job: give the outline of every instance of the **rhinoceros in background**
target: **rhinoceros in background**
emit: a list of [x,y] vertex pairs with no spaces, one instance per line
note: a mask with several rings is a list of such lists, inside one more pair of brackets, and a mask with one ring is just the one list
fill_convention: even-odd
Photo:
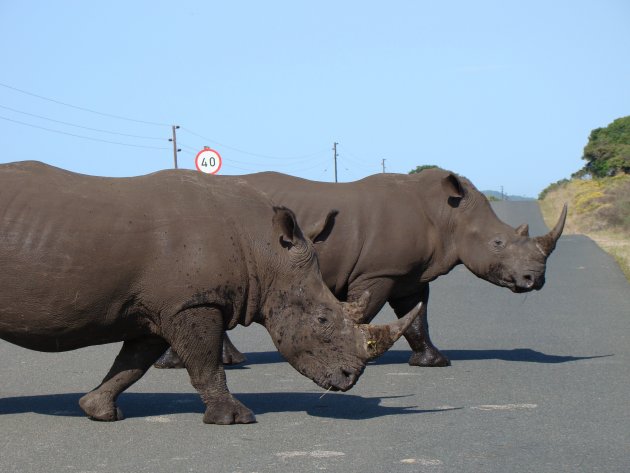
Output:
[[[387,301],[399,318],[418,303],[423,302],[421,314],[404,334],[413,351],[409,364],[420,366],[445,366],[451,363],[430,341],[427,317],[429,283],[462,263],[478,277],[518,293],[541,289],[545,281],[546,262],[562,232],[566,215],[566,204],[556,226],[546,235],[529,239],[527,225],[512,228],[499,220],[486,199],[469,180],[438,168],[411,175],[393,174],[378,174],[350,183],[330,183],[316,182],[271,172],[241,176],[246,182],[265,193],[276,203],[291,206],[304,228],[309,228],[325,216],[328,209],[339,209],[338,215],[331,214],[326,225],[319,231],[316,225],[311,233],[325,282],[340,300],[357,301],[366,290],[372,295],[362,322],[371,321]],[[244,356],[226,339],[224,361],[242,360]],[[178,367],[177,357],[170,351],[158,362],[157,367]]]
[[117,396],[140,378],[170,344],[178,352],[206,406],[204,422],[222,424],[255,422],[254,414],[229,393],[220,357],[224,330],[256,322],[265,326],[282,355],[299,371],[324,388],[347,390],[355,384],[367,361],[385,351],[409,327],[419,308],[400,321],[381,326],[354,323],[363,317],[361,303],[339,303],[324,284],[311,242],[304,238],[291,210],[273,206],[263,195],[238,178],[216,177],[209,179],[193,171],[166,171],[134,178],[104,178],[79,175],[32,161],[0,165],[0,338],[29,349],[52,352],[71,350],[91,345],[124,341],[120,352],[101,385],[80,399],[80,406],[91,419],[111,421],[123,418],[115,403]]

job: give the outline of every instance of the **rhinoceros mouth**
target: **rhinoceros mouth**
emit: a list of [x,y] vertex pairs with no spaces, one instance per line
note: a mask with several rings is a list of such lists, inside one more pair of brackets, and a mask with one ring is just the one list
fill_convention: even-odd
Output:
[[507,282],[504,286],[510,289],[514,293],[523,293],[540,290],[544,284],[544,279],[543,282],[534,281],[530,282],[526,282],[525,284],[519,284],[515,281],[511,281]]
[[319,386],[324,389],[334,391],[340,391],[345,392],[354,386],[363,372],[365,367],[359,360],[347,362],[340,364],[332,364],[324,362],[311,353],[304,353],[296,364],[291,363],[300,373],[309,378]]
[[354,368],[338,368],[337,370],[328,372],[322,380],[314,380],[319,386],[325,389],[333,391],[340,391],[344,392],[349,390],[356,384],[364,369],[362,368],[358,369]]

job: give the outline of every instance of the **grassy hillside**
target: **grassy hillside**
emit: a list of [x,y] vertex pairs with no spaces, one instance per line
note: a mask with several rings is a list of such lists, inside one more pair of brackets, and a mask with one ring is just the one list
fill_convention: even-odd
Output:
[[630,175],[622,174],[617,176],[591,180],[581,179],[566,180],[550,186],[541,193],[540,204],[544,219],[548,226],[553,226],[557,218],[557,209],[566,201],[570,207],[564,234],[585,234],[594,240],[606,251],[615,257],[630,282]]

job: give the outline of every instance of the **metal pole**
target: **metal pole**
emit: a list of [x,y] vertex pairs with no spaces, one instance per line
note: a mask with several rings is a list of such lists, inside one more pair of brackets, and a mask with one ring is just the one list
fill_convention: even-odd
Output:
[[180,151],[177,147],[176,138],[176,129],[180,128],[179,126],[173,125],[172,128],[172,139],[168,140],[173,142],[173,147],[174,165],[174,169],[178,169],[177,153]]
[[338,143],[336,142],[335,141],[333,146],[334,156],[334,172],[335,182],[338,182],[337,175],[337,158],[338,156],[337,151],[337,147]]
[[386,159],[384,157],[382,160],[382,173],[385,173],[385,163]]

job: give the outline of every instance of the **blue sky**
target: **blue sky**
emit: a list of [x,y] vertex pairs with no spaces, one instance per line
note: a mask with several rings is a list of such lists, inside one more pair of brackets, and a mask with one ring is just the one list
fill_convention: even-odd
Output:
[[194,155],[207,144],[223,156],[222,175],[274,170],[317,180],[333,180],[332,143],[339,142],[338,179],[349,182],[380,171],[383,158],[387,172],[405,173],[421,164],[437,164],[470,178],[481,189],[504,189],[506,193],[535,196],[550,183],[570,175],[584,164],[580,159],[590,131],[630,112],[630,1],[391,1],[302,2],[126,1],[1,1],[0,6],[0,41],[3,61],[0,73],[0,162],[35,159],[80,173],[110,176],[140,175],[173,166],[170,125],[178,124],[179,167],[194,168]]

